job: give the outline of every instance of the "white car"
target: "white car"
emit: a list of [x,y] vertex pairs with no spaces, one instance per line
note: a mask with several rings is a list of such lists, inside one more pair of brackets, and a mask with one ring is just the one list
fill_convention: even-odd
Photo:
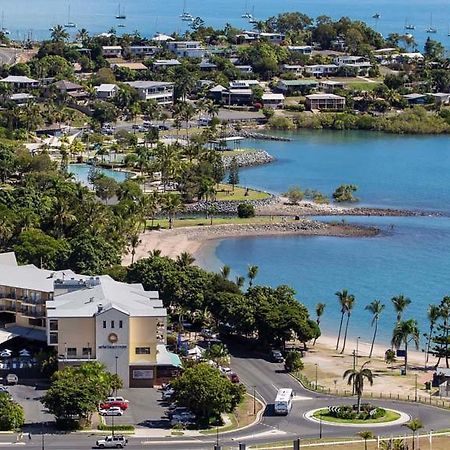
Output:
[[99,414],[102,416],[122,416],[123,414],[123,410],[119,407],[112,407],[108,409],[101,409],[99,410]]
[[96,447],[99,448],[123,448],[127,445],[128,441],[123,435],[116,435],[114,436],[107,436],[103,439],[97,440],[96,443]]

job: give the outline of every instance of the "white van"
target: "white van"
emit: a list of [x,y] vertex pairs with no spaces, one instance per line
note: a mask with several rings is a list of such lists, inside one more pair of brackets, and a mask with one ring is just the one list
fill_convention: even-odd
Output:
[[288,388],[282,388],[278,390],[274,404],[274,411],[276,415],[287,415],[292,408],[292,403],[294,395],[293,390]]

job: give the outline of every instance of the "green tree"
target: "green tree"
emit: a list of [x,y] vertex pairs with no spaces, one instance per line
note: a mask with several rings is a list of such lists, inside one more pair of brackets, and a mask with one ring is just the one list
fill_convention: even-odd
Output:
[[242,401],[245,391],[244,385],[238,384],[233,384],[216,369],[205,363],[201,363],[191,368],[186,369],[183,374],[173,381],[172,385],[175,392],[174,397],[179,405],[188,407],[202,419],[208,420],[213,417],[220,422],[220,415],[225,412],[231,412]]
[[349,297],[348,295],[347,301],[345,305],[345,309],[347,317],[344,335],[343,348],[342,346],[341,354],[343,354],[345,350],[347,337],[349,322],[351,315],[352,310],[354,306],[354,304],[356,300],[354,296],[350,295]]
[[173,229],[173,223],[175,215],[182,209],[182,204],[180,195],[175,193],[166,193],[162,200],[162,211],[168,214],[169,222],[169,229]]
[[396,319],[397,323],[401,321],[403,313],[407,306],[411,303],[410,299],[401,294],[392,298],[391,301],[392,303],[397,316],[396,315]]
[[57,25],[52,28],[51,36],[52,42],[58,43],[59,42],[64,42],[68,40],[70,36],[69,34],[62,25]]
[[234,192],[234,188],[239,182],[239,168],[238,163],[236,157],[233,157],[231,161],[231,162],[229,170],[228,183],[232,185],[232,188]]
[[434,331],[436,323],[438,320],[440,316],[440,310],[439,306],[435,305],[429,305],[427,312],[427,317],[430,324],[429,332],[427,336],[426,353],[426,363],[428,363],[429,359],[430,349]]
[[356,202],[359,200],[352,194],[358,190],[356,185],[343,184],[338,187],[333,194],[333,199],[337,202]]
[[373,300],[370,304],[365,307],[365,309],[369,311],[372,315],[372,326],[374,326],[374,330],[369,357],[370,359],[372,356],[373,350],[376,337],[378,328],[378,324],[379,318],[381,314],[385,307],[386,306],[380,302],[382,301],[377,300]]
[[229,365],[230,359],[229,352],[225,344],[221,343],[219,344],[213,344],[210,348],[205,351],[205,358],[214,361],[217,365],[221,366],[225,366]]
[[434,61],[442,59],[444,56],[445,51],[445,47],[439,42],[428,37],[425,43],[424,48],[424,52],[426,57]]
[[289,351],[286,355],[285,361],[284,365],[287,372],[294,372],[298,371],[303,370],[304,366],[300,353],[296,351]]
[[409,320],[397,322],[396,326],[393,331],[392,344],[398,350],[403,343],[405,351],[404,365],[405,375],[407,371],[408,355],[408,345],[411,340],[415,345],[416,349],[420,348],[419,347],[419,331],[417,321],[413,319],[409,319]]
[[16,167],[17,160],[16,155],[13,149],[9,147],[4,145],[0,145],[0,181],[5,182],[7,179],[13,172]]
[[25,422],[25,416],[23,407],[13,400],[8,393],[4,392],[0,392],[0,431],[10,431],[21,428]]
[[289,189],[285,194],[288,199],[290,203],[295,205],[299,203],[304,197],[304,192],[298,186],[294,186],[289,188]]
[[369,362],[369,360],[362,365],[360,369],[349,369],[344,372],[343,377],[344,380],[347,380],[348,385],[353,385],[355,392],[357,396],[357,412],[360,413],[361,409],[361,400],[363,393],[365,380],[367,380],[371,386],[373,383],[373,374],[371,370],[365,367]]
[[18,260],[22,264],[33,264],[39,267],[54,270],[63,268],[66,263],[70,253],[70,246],[66,240],[62,239],[56,239],[46,234],[41,230],[32,228],[19,234],[14,250]]
[[354,296],[348,293],[348,290],[344,289],[343,290],[335,293],[339,300],[341,316],[340,321],[338,336],[336,346],[336,350],[338,350],[340,341],[344,316],[347,310],[347,304],[350,302],[354,301]]
[[254,206],[250,203],[240,203],[237,208],[238,217],[241,218],[247,218],[254,217],[255,215],[255,210]]
[[179,255],[177,256],[176,261],[181,267],[186,267],[192,265],[195,261],[195,257],[191,254],[187,252],[183,252]]
[[411,430],[413,434],[412,445],[412,450],[415,450],[415,446],[416,436],[417,431],[424,427],[420,419],[416,418],[414,418],[405,424],[404,426]]
[[108,200],[112,198],[118,192],[119,186],[118,182],[114,179],[103,174],[98,174],[91,182],[94,188],[96,195],[108,204]]
[[[321,318],[324,313],[326,306],[326,304],[320,302],[316,304],[315,313],[316,311],[316,322],[319,327],[320,327]],[[314,341],[313,345],[315,345],[317,338]]]
[[258,273],[259,267],[255,265],[251,265],[248,267],[248,271],[247,276],[249,280],[249,286],[252,287],[253,285],[253,281],[256,277]]

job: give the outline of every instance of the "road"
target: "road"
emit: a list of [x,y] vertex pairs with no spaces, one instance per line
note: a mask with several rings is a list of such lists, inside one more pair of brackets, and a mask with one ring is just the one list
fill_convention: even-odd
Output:
[[10,65],[15,63],[18,51],[17,49],[9,48],[4,48],[0,47],[0,65],[6,65],[4,64]]
[[[251,393],[255,390],[258,397],[264,399],[267,406],[261,422],[245,430],[219,435],[219,444],[237,449],[239,441],[253,444],[294,439],[298,437],[304,438],[319,437],[319,425],[309,421],[303,417],[304,413],[312,409],[345,403],[350,404],[354,403],[354,399],[344,399],[308,391],[283,370],[282,364],[273,363],[252,355],[237,351],[231,348],[231,365]],[[99,436],[89,433],[67,435],[61,434],[45,435],[43,448],[40,434],[33,434],[30,441],[26,435],[21,442],[16,442],[16,435],[0,435],[0,448],[8,448],[21,446],[27,449],[47,449],[78,450],[91,448]],[[165,438],[146,438],[130,437],[127,450],[150,448],[156,450],[194,450],[213,449],[217,437],[213,434],[198,438],[179,437]],[[449,428],[450,412],[419,404],[391,401],[373,401],[374,404],[402,411],[414,418],[420,418],[424,426],[422,432]],[[290,414],[284,417],[274,416],[272,403],[277,390],[282,387],[292,388],[296,394],[293,408]],[[368,429],[365,427],[339,427],[322,424],[322,438],[353,436],[359,431]],[[405,435],[405,428],[400,425],[387,425],[381,428],[374,429],[374,433],[388,435]],[[156,416],[159,412],[153,411]]]

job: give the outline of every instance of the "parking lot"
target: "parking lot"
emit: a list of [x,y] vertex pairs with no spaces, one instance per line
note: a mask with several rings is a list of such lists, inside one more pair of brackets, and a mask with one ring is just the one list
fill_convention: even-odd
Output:
[[[118,395],[123,397],[129,400],[129,407],[125,412],[123,416],[114,418],[114,424],[131,424],[137,427],[156,428],[165,428],[170,426],[168,419],[166,415],[167,405],[161,402],[161,392],[154,388],[135,388],[131,389],[125,389],[119,390]],[[113,419],[110,417],[105,417],[105,420],[108,425],[111,425]]]

